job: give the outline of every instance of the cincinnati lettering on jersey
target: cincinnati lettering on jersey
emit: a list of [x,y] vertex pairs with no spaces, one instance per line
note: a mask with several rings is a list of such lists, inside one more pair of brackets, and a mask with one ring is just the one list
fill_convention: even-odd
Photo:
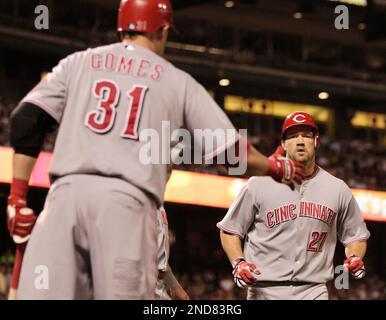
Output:
[[107,53],[105,54],[92,54],[91,59],[91,69],[98,71],[103,71],[112,72],[129,75],[129,76],[149,78],[155,81],[160,81],[161,77],[164,70],[163,66],[159,64],[155,64],[148,60],[144,59],[136,59],[122,55],[118,56],[112,53]]
[[[299,217],[311,218],[319,220],[329,225],[331,225],[335,218],[336,214],[333,210],[326,206],[319,204],[305,201],[301,201],[299,205]],[[296,208],[296,204],[289,204],[282,206],[266,212],[266,224],[268,228],[272,228],[282,223],[294,220],[297,218]]]
[[272,210],[266,212],[266,222],[268,227],[271,228],[284,222],[292,221],[292,220],[296,219],[297,215],[295,211],[296,209],[296,205],[294,204],[288,204]]
[[331,225],[334,220],[336,213],[330,208],[326,206],[319,204],[311,202],[301,201],[300,204],[300,208],[299,217],[304,217],[316,219],[321,221],[329,225]]

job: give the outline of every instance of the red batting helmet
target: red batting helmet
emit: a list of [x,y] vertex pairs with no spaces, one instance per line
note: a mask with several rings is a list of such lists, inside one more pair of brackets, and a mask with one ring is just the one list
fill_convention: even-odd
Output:
[[173,12],[171,4],[169,0],[122,0],[120,6],[118,16],[118,24],[117,28],[118,32],[125,31],[132,31],[150,33],[155,32],[162,27],[168,25],[173,27]]
[[294,112],[286,117],[282,127],[282,133],[281,137],[283,141],[284,139],[286,130],[293,126],[304,125],[310,126],[314,131],[314,132],[318,142],[319,138],[319,133],[318,128],[315,122],[310,114],[303,112]]

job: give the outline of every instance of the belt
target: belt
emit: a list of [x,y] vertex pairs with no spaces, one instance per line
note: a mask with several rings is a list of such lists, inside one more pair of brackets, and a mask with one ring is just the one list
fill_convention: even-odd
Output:
[[282,286],[299,286],[316,284],[316,283],[300,281],[259,281],[253,286],[258,287],[263,287]]

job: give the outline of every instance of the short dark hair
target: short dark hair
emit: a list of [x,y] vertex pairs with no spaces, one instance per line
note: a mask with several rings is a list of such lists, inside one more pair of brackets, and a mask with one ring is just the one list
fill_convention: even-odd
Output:
[[131,38],[136,37],[141,35],[145,35],[147,34],[143,32],[133,31],[119,31],[118,34],[118,38],[121,40],[127,36],[127,37]]

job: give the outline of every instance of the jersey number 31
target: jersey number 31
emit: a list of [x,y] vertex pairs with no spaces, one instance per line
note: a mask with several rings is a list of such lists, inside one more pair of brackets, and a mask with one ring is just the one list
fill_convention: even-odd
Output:
[[[100,134],[104,134],[108,132],[113,128],[117,112],[116,109],[117,108],[121,93],[120,89],[114,81],[110,80],[97,80],[93,86],[92,92],[98,102],[96,110],[87,113],[85,121],[85,125],[93,131]],[[138,140],[138,128],[145,95],[148,88],[145,86],[136,84],[126,93],[129,101],[129,106],[126,118],[125,126],[120,135],[120,137]]]

